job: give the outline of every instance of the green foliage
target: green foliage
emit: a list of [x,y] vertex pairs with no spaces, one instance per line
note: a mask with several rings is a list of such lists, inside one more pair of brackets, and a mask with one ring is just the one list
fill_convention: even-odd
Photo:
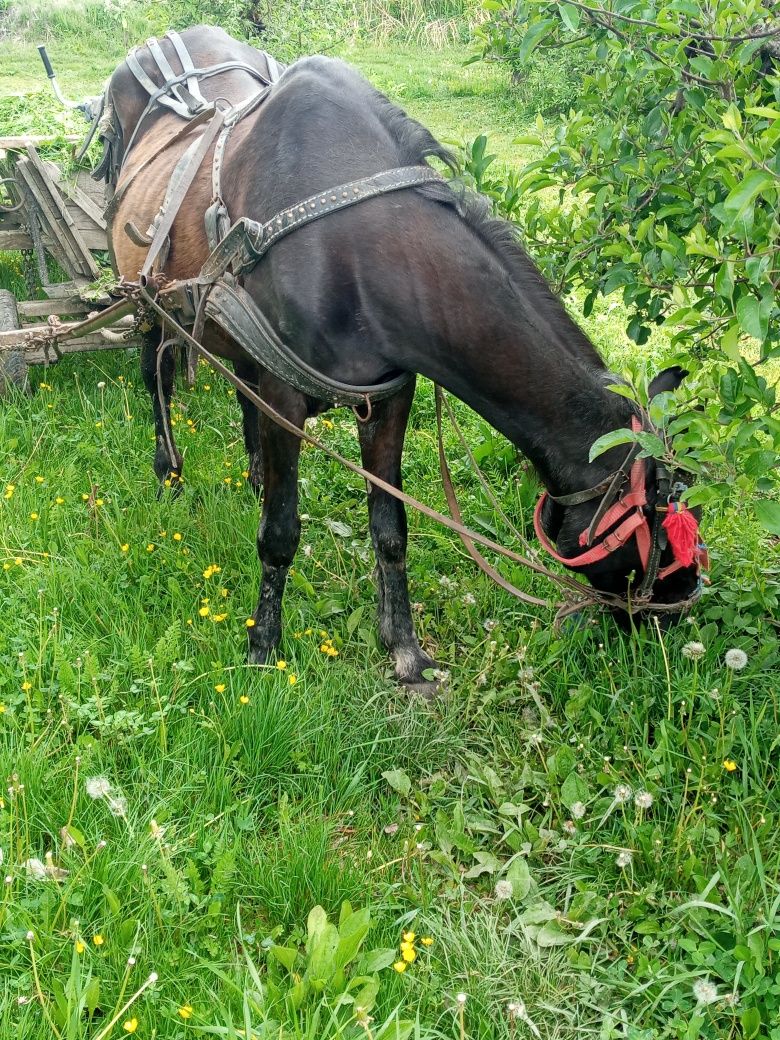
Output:
[[522,225],[535,255],[560,291],[582,288],[586,317],[598,296],[619,293],[628,313],[627,333],[638,346],[646,344],[655,325],[669,323],[683,364],[694,372],[687,398],[702,409],[667,417],[666,429],[683,459],[704,482],[695,499],[703,503],[736,492],[757,494],[756,517],[764,524],[768,510],[761,497],[776,495],[780,470],[780,426],[771,359],[780,357],[779,306],[777,301],[780,187],[780,79],[775,66],[780,27],[767,21],[766,8],[736,0],[716,5],[680,0],[660,8],[633,1],[616,6],[486,1],[492,18],[483,32],[485,55],[498,54],[522,66],[533,52],[547,54],[562,46],[582,49],[594,71],[585,78],[577,108],[549,127],[537,120],[537,133],[521,139],[542,149],[514,185],[527,199]]

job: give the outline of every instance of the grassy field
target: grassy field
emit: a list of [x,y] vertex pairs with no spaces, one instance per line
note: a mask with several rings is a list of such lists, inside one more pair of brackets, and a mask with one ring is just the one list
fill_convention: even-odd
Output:
[[[0,1040],[201,1036],[387,1040],[404,1037],[671,1040],[779,1037],[778,733],[777,552],[739,511],[713,511],[705,520],[715,582],[694,617],[664,635],[651,626],[629,638],[606,620],[558,635],[547,613],[522,607],[484,579],[449,535],[416,516],[410,518],[410,572],[417,623],[426,648],[451,671],[441,697],[429,705],[398,689],[375,632],[372,563],[362,488],[312,449],[302,453],[302,545],[286,599],[283,656],[263,669],[245,665],[246,621],[255,607],[257,505],[247,484],[239,413],[233,392],[201,365],[195,389],[177,388],[173,422],[186,458],[186,490],[179,499],[157,498],[150,405],[133,356],[117,352],[34,370],[36,394],[0,403],[0,769],[6,789],[0,801]],[[512,139],[523,127],[499,68],[461,65],[467,51],[343,45],[344,55],[443,138],[458,142],[487,130],[503,163],[520,161]],[[35,70],[33,44],[0,44],[0,133],[51,126],[57,118]],[[528,524],[537,486],[475,416],[463,419],[508,512]],[[51,42],[50,51],[69,94],[92,93],[125,52],[119,39]],[[406,486],[441,508],[430,389],[421,387],[410,426],[405,465]],[[505,537],[454,441],[449,450],[470,520]],[[618,368],[630,354],[614,309],[603,304],[585,324],[599,347]],[[340,411],[311,424],[318,435],[355,458],[354,420]],[[2,284],[20,285],[17,258],[0,265]],[[728,668],[726,653],[744,651],[745,667]]]

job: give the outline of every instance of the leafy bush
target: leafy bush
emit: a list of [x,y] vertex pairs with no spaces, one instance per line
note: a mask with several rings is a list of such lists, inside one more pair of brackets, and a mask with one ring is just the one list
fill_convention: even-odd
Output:
[[780,472],[780,424],[770,359],[780,356],[778,270],[780,179],[780,79],[776,69],[780,23],[767,21],[767,8],[734,0],[713,6],[698,0],[677,0],[660,9],[630,0],[619,4],[512,3],[508,0],[485,0],[493,16],[482,32],[484,56],[498,55],[521,68],[535,50],[572,45],[591,66],[577,108],[549,128],[538,118],[536,132],[518,140],[541,148],[541,157],[525,167],[518,189],[530,199],[523,224],[535,255],[559,290],[581,287],[585,294],[584,314],[589,315],[597,296],[620,292],[628,311],[628,335],[640,346],[647,342],[654,326],[669,322],[684,365],[694,373],[688,392],[698,409],[675,419],[667,413],[663,423],[691,469],[712,479],[694,492],[698,502],[722,500],[736,490],[757,493],[756,517],[770,533],[780,534],[780,503],[772,500]]

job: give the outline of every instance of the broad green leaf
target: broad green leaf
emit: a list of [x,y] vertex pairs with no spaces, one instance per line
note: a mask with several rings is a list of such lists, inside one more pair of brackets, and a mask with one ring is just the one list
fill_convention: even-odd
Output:
[[597,439],[592,445],[589,452],[589,462],[593,462],[595,459],[614,447],[633,442],[637,439],[633,432],[627,429],[620,429],[611,431]]
[[414,1031],[416,1023],[414,1021],[398,1019],[393,1016],[384,1023],[374,1035],[374,1040],[408,1040]]
[[759,340],[764,340],[768,330],[768,317],[763,315],[759,300],[755,296],[749,295],[741,298],[737,304],[736,311],[737,319],[742,330],[748,335]]
[[730,192],[724,203],[725,212],[733,217],[742,215],[759,193],[773,186],[775,181],[770,174],[759,170],[753,170]]
[[543,20],[533,23],[525,34],[516,52],[516,59],[519,64],[523,64],[546,35],[554,28],[555,24],[554,20],[550,19],[543,19]]
[[767,500],[759,500],[754,503],[754,510],[756,517],[763,528],[773,535],[780,537],[780,502]]
[[561,3],[558,9],[561,19],[567,28],[573,32],[577,30],[580,22],[580,13],[579,9],[567,3]]
[[561,786],[561,800],[564,806],[569,810],[576,802],[587,802],[589,795],[589,791],[587,783],[583,777],[576,771],[572,771],[566,778]]
[[358,963],[358,969],[360,973],[368,975],[382,970],[390,966],[397,958],[397,951],[392,948],[378,948],[367,952],[363,955]]
[[293,967],[298,956],[298,949],[275,945],[270,948],[269,953],[284,967],[290,972],[293,972]]
[[407,774],[401,769],[397,769],[382,772],[383,777],[393,789],[404,797],[408,798],[411,792],[411,781]]
[[334,956],[334,962],[337,969],[345,968],[356,956],[370,927],[370,909],[366,907],[351,914],[346,920],[340,930],[338,943]]
[[512,885],[512,892],[513,898],[519,901],[524,900],[531,888],[531,876],[527,861],[523,856],[519,855],[512,860],[506,873],[506,878]]
[[761,1027],[761,1014],[757,1008],[754,1006],[748,1008],[743,1011],[740,1018],[743,1040],[753,1040],[758,1034]]

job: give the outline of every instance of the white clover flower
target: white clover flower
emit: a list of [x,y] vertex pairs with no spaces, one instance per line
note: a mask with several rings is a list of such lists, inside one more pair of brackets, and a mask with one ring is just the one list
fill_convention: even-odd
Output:
[[105,777],[90,777],[85,782],[85,788],[88,795],[95,800],[108,797],[112,788],[110,783]]
[[634,800],[637,807],[643,810],[649,809],[652,805],[654,801],[653,795],[649,792],[645,790],[641,790],[636,793]]
[[698,1004],[705,1006],[716,1002],[719,998],[717,987],[707,978],[700,978],[695,981],[692,988],[694,997],[696,998]]
[[733,671],[740,671],[748,664],[748,656],[743,650],[736,648],[732,648],[726,652],[724,660],[727,667]]
[[632,790],[630,786],[626,784],[618,784],[614,791],[614,801],[619,804],[624,804],[630,801],[632,796]]
[[705,654],[705,648],[704,644],[698,641],[689,641],[682,648],[682,653],[684,657],[695,660],[701,657]]
[[497,881],[494,890],[495,898],[501,900],[507,900],[511,898],[513,893],[513,887],[511,881],[502,878],[501,880]]
[[570,810],[572,817],[576,820],[584,818],[587,810],[585,805],[582,801],[577,801],[572,805]]
[[623,849],[618,854],[616,858],[616,864],[619,868],[624,869],[630,866],[633,861],[633,855],[630,850]]

